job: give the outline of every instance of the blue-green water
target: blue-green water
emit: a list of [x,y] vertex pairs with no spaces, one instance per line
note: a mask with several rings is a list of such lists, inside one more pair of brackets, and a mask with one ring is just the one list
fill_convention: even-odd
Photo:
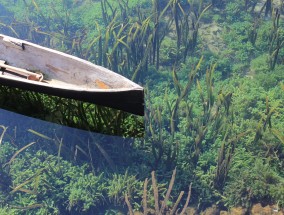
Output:
[[[63,197],[65,193],[75,197],[75,201],[74,206],[65,203],[61,200],[56,198],[58,202],[62,201],[60,206],[61,210],[66,210],[68,205],[70,211],[78,202],[78,196],[83,202],[81,206],[74,210],[81,210],[85,207],[95,206],[97,202],[103,201],[104,197],[105,188],[98,188],[95,186],[103,186],[102,173],[109,174],[108,171],[113,172],[118,172],[118,165],[127,167],[123,160],[127,160],[130,144],[134,142],[133,138],[125,138],[117,136],[112,136],[69,127],[45,121],[0,109],[0,117],[1,127],[0,134],[3,134],[1,141],[1,167],[0,171],[1,178],[0,183],[1,193],[1,203],[3,207],[0,211],[3,215],[7,213],[17,214],[22,210],[28,210],[34,206],[40,214],[54,214],[58,210],[51,205],[47,206],[49,200],[58,195]],[[27,205],[9,204],[4,203],[9,197],[9,193],[15,189],[19,192],[18,198],[23,195],[29,195]],[[90,214],[104,214],[104,211],[112,211],[103,205],[91,210]],[[21,188],[21,182],[29,182],[23,187],[29,187],[30,190],[20,188],[19,191],[13,180],[17,180]],[[45,199],[39,204],[35,203],[39,193]],[[35,180],[39,180],[38,191],[35,191]],[[113,206],[113,211],[119,211],[117,206]],[[124,176],[118,174],[118,179],[122,180]],[[125,158],[116,158],[116,156],[121,156]],[[11,210],[5,210],[6,207],[11,208]],[[89,203],[83,203],[86,199]],[[109,148],[110,144],[114,146]],[[125,211],[122,207],[120,210]]]
[[69,127],[58,124],[45,121],[23,115],[12,112],[6,110],[0,109],[1,125],[8,127],[3,139],[4,142],[13,139],[14,143],[19,145],[24,144],[24,142],[28,143],[32,141],[40,140],[40,138],[45,139],[47,139],[40,135],[54,139],[63,140],[65,144],[74,144],[80,141],[85,141],[89,138],[93,138],[94,140],[99,141],[103,139],[106,141],[120,142],[123,139],[127,140],[127,138],[123,138],[118,136],[111,136],[79,129]]
[[[283,2],[266,0],[202,0],[186,1],[182,0],[126,1],[103,0],[63,1],[28,0],[11,2],[0,0],[0,31],[5,34],[59,50],[82,58],[110,69],[142,85],[145,90],[145,116],[140,119],[127,116],[123,118],[111,111],[101,111],[96,125],[106,133],[118,133],[127,136],[144,133],[143,138],[128,138],[101,134],[63,126],[27,117],[3,110],[0,113],[0,134],[7,128],[0,146],[0,214],[132,214],[136,212],[147,214],[165,214],[178,210],[180,214],[184,209],[199,214],[207,210],[207,214],[233,213],[259,214],[265,210],[270,214],[283,211],[284,197],[284,44]],[[66,118],[69,104],[64,102],[54,110],[55,102],[45,95],[45,103],[38,102],[37,96],[27,94],[16,99],[4,88],[0,88],[0,104],[7,107],[10,102],[24,113],[41,114],[44,109],[45,117],[54,118],[85,127],[82,115],[78,115],[75,108],[69,109],[72,117]],[[87,119],[92,119],[91,111],[86,111]],[[22,101],[28,101],[32,108],[28,108]],[[145,130],[141,129],[141,124],[145,125]],[[188,202],[186,197],[191,194]]]

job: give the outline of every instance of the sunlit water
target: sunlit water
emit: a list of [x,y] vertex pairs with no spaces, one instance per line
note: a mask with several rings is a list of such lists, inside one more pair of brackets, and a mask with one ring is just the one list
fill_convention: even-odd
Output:
[[[232,206],[240,206],[248,208],[254,203],[277,204],[271,208],[277,212],[279,205],[284,204],[283,191],[283,144],[275,136],[282,137],[283,131],[283,66],[283,42],[281,38],[281,49],[276,69],[268,69],[268,56],[273,57],[278,51],[278,45],[274,47],[275,51],[270,53],[271,48],[277,42],[270,43],[267,39],[276,37],[283,29],[283,9],[273,8],[273,16],[269,16],[269,8],[265,9],[269,2],[280,7],[280,1],[225,1],[171,1],[178,4],[176,8],[170,8],[161,21],[169,21],[173,26],[167,30],[165,22],[161,22],[161,26],[154,24],[155,14],[151,14],[142,22],[118,23],[113,29],[105,26],[89,16],[97,13],[96,9],[87,14],[80,12],[83,18],[76,16],[76,25],[72,26],[69,17],[62,15],[62,24],[70,24],[70,42],[74,39],[69,52],[78,56],[88,57],[85,53],[73,48],[79,37],[92,39],[81,44],[98,42],[98,27],[115,30],[110,40],[120,40],[133,41],[131,31],[137,34],[150,19],[149,32],[153,32],[151,26],[158,26],[167,34],[160,48],[160,70],[156,71],[155,65],[147,61],[149,71],[145,75],[150,82],[146,91],[148,107],[145,116],[146,126],[149,136],[144,139],[117,137],[68,127],[28,117],[0,109],[0,126],[7,127],[0,150],[8,143],[16,148],[10,155],[0,159],[0,176],[3,166],[6,167],[16,150],[24,149],[15,157],[17,160],[32,159],[34,154],[40,152],[55,156],[56,161],[61,159],[72,166],[75,179],[84,165],[88,168],[81,176],[82,182],[77,184],[77,197],[85,203],[93,203],[96,197],[88,194],[96,191],[97,185],[91,184],[89,179],[102,174],[105,180],[98,186],[106,186],[119,197],[113,197],[111,192],[97,192],[102,195],[100,202],[87,208],[85,214],[127,214],[128,210],[125,201],[124,191],[130,188],[140,192],[132,193],[132,206],[142,210],[143,182],[149,179],[148,187],[151,187],[151,171],[156,170],[158,182],[166,184],[170,181],[172,171],[176,164],[178,172],[174,188],[187,192],[188,185],[192,182],[193,190],[189,206],[196,208],[200,211],[215,205],[227,210]],[[42,188],[39,199],[33,199],[33,194],[18,190],[10,195],[12,190],[41,169],[37,167],[25,177],[10,184],[0,180],[0,189],[5,190],[4,203],[0,191],[0,210],[12,202],[9,209],[18,206],[23,214],[47,214],[38,212],[45,203],[52,212],[53,203],[47,201],[61,198],[63,202],[53,204],[60,209],[60,214],[84,214],[82,202],[70,200],[70,190],[61,191],[63,186],[57,186],[59,192],[46,195]],[[190,3],[182,11],[192,10],[184,23],[192,23],[190,34],[197,35],[198,46],[189,51],[185,62],[177,65],[177,75],[172,72],[177,53],[176,46],[178,30],[171,13],[182,8],[186,2]],[[42,45],[65,51],[71,43],[65,43],[55,36],[64,28],[55,28],[58,32],[47,31],[42,23],[33,22],[33,17],[43,17],[42,8],[37,8],[39,0],[30,1],[27,15],[37,11],[38,16],[30,16],[31,21],[26,28],[32,31],[31,35],[22,34],[21,36]],[[197,65],[201,65],[196,76],[197,87],[190,88],[187,96],[177,109],[176,120],[172,120],[175,115],[175,106],[178,96],[186,88],[187,72],[192,72]],[[3,27],[3,33],[15,37],[12,24]],[[71,177],[66,180],[56,175],[49,183],[59,180],[70,185]],[[266,125],[268,120],[269,111],[273,112],[272,129]],[[144,50],[150,40],[144,35],[145,41],[137,42]],[[201,12],[200,23],[193,23],[201,8],[209,10]],[[0,3],[0,9],[2,16],[12,17]],[[149,196],[148,201],[149,207],[154,208],[154,196]],[[214,84],[205,79],[210,76],[210,68],[214,74]],[[84,22],[88,30],[76,29],[80,22]],[[167,185],[160,185],[161,196],[166,194]],[[255,142],[258,132],[263,132],[265,138]],[[74,9],[84,1],[73,1]],[[277,11],[281,11],[281,18],[273,23],[273,17],[280,17]],[[120,67],[125,68],[125,59],[121,58]],[[247,11],[243,11],[244,2],[248,5]],[[110,177],[112,181],[107,185],[103,184]],[[48,41],[43,35],[51,33]],[[19,168],[19,174],[28,168]],[[37,207],[34,211],[24,207]],[[187,40],[185,45],[191,45],[191,40]],[[204,55],[204,60],[198,64],[197,58],[203,59]],[[22,148],[34,142],[30,148]],[[233,106],[228,105],[231,101],[233,95]],[[185,203],[185,194],[180,205]],[[116,2],[137,2],[135,1],[112,1]],[[228,106],[227,113],[221,111]],[[97,58],[95,52],[90,58]],[[124,34],[120,33],[124,29],[128,31]],[[1,136],[4,127],[0,127]],[[175,158],[175,146],[178,152]],[[166,1],[161,1],[166,8]],[[226,173],[229,168],[230,178]],[[151,7],[148,0],[147,9]],[[237,79],[231,82],[230,77]],[[51,3],[51,7],[59,6]],[[118,14],[126,12],[122,9]],[[274,28],[280,23],[279,29]],[[198,2],[203,6],[198,8]],[[178,197],[177,191],[173,196]],[[215,98],[211,107],[211,100]],[[214,4],[209,7],[209,2]],[[3,164],[1,159],[6,159]],[[96,46],[95,51],[100,49]]]

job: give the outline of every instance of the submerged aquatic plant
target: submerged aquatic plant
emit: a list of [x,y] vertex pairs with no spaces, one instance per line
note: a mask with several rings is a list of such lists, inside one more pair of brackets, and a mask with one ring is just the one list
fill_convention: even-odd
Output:
[[269,38],[270,42],[269,53],[270,54],[269,61],[270,69],[273,70],[275,69],[275,66],[278,60],[280,50],[283,48],[284,44],[284,34],[283,30],[280,25],[280,13],[278,9],[277,9],[275,13],[274,15],[273,13],[273,27]]
[[[56,146],[55,156],[50,156],[49,162],[45,161],[46,156],[37,154],[32,156],[25,150],[15,157],[11,165],[13,176],[17,180],[12,187],[20,186],[8,201],[19,211],[25,209],[27,213],[83,213],[96,213],[98,208],[125,207],[125,199],[130,213],[138,209],[146,213],[150,210],[158,214],[171,208],[174,212],[182,202],[180,195],[170,192],[168,201],[158,201],[167,197],[167,191],[156,182],[155,196],[153,190],[154,179],[144,181],[144,191],[141,187],[145,176],[150,169],[164,173],[176,166],[181,169],[180,180],[175,185],[180,190],[186,189],[188,181],[194,180],[195,187],[192,200],[201,209],[214,203],[228,207],[250,204],[255,201],[283,203],[283,130],[283,92],[277,86],[282,82],[282,25],[280,13],[276,16],[274,6],[267,1],[259,2],[254,0],[236,1],[183,1],[179,0],[161,1],[130,1],[126,0],[116,1],[107,0],[97,1],[65,1],[62,10],[58,0],[46,7],[43,0],[34,1],[18,1],[17,8],[13,22],[4,21],[0,28],[14,36],[13,30],[21,37],[74,54],[109,68],[143,84],[148,82],[147,93],[146,128],[148,136],[143,140],[137,140],[123,147],[118,143],[113,144],[106,141],[89,140],[83,139],[69,144],[59,138],[42,139]],[[86,128],[86,119],[103,130],[107,129],[130,135],[133,128],[135,133],[143,133],[141,127],[142,121],[133,117],[122,120],[123,116],[117,113],[113,114],[104,109],[100,110],[84,104],[56,99],[51,103],[55,109],[62,105],[60,111],[49,112],[43,104],[35,102],[34,110],[43,111],[47,117],[57,119],[71,125],[77,124]],[[49,168],[40,172],[41,166],[25,171],[25,177],[21,172],[16,175],[16,165],[22,170],[23,155],[39,165],[36,156]],[[217,24],[220,41],[216,41],[199,43],[200,29],[204,34]],[[69,155],[74,163],[88,162],[84,173],[61,158]],[[212,44],[218,47],[218,57],[207,48]],[[26,101],[38,101],[37,95],[23,96]],[[124,121],[123,127],[110,126],[109,122],[119,122]],[[193,76],[199,58],[204,55],[198,71]],[[4,0],[0,2],[11,9],[13,4]],[[5,96],[1,103],[9,104],[9,98]],[[67,189],[66,183],[71,183],[75,186]],[[88,114],[92,109],[96,113],[92,116]],[[21,186],[31,176],[31,181]],[[94,186],[102,191],[91,190]],[[73,7],[69,5],[78,5],[84,7]],[[127,169],[127,174],[119,174]],[[73,147],[70,153],[67,146]],[[221,59],[215,64],[215,58]],[[39,147],[37,143],[30,147]],[[206,3],[213,3],[207,8]],[[25,6],[28,13],[23,13]],[[220,17],[212,20],[212,16]],[[20,21],[20,15],[25,18]],[[177,199],[175,204],[171,199]],[[283,1],[280,6],[283,10]]]
[[[167,191],[163,200],[161,202],[159,199],[159,193],[158,186],[154,170],[151,174],[152,176],[152,187],[154,199],[154,214],[156,215],[169,214],[171,215],[176,214],[180,214],[180,215],[184,214],[187,207],[189,203],[191,195],[191,188],[192,184],[190,184],[186,201],[180,213],[178,213],[179,207],[178,209],[181,200],[184,194],[184,191],[181,191],[176,201],[170,209],[167,204],[170,200],[171,191],[172,191],[174,185],[176,174],[176,169],[172,172],[172,176]],[[143,209],[143,214],[148,214],[153,209],[148,208],[148,200],[147,193],[148,183],[148,179],[146,178],[144,182],[143,197],[142,201]],[[129,213],[133,215],[134,213],[129,197],[129,193],[125,193],[125,201],[128,207]]]
[[[72,211],[87,211],[94,207],[100,202],[104,200],[103,195],[106,186],[101,174],[97,176],[91,173],[87,173],[87,166],[79,167],[75,166],[58,156],[50,155],[40,149],[36,152],[24,150],[31,146],[30,143],[14,153],[15,149],[11,150],[8,143],[1,144],[1,153],[9,149],[8,153],[12,156],[6,164],[1,166],[0,170],[1,178],[0,182],[1,194],[1,205],[9,203],[9,211],[15,211],[19,212],[28,211],[33,214],[37,213],[59,214],[59,210],[62,213],[67,210]],[[8,155],[1,154],[1,159],[8,159]],[[10,181],[10,186],[8,183],[8,178]]]

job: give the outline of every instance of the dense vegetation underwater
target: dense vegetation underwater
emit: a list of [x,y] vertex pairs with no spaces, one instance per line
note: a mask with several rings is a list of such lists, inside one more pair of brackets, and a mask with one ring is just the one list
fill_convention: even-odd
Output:
[[[273,0],[139,0],[52,0],[18,0],[12,1],[0,0],[1,21],[0,25],[1,33],[27,40],[72,54],[104,66],[129,78],[145,87],[146,106],[144,138],[123,138],[118,141],[86,139],[71,144],[56,134],[49,136],[43,131],[32,130],[37,137],[36,142],[27,142],[26,138],[13,139],[8,133],[10,128],[0,122],[0,214],[133,214],[138,211],[148,214],[169,214],[182,213],[191,206],[199,213],[212,205],[224,210],[239,206],[248,212],[253,204],[274,205],[279,210],[284,207],[284,59],[283,1]],[[136,119],[128,118],[123,130],[126,134],[136,125]],[[48,142],[52,147],[46,146],[40,142]],[[1,96],[5,94],[5,89],[1,88]]]

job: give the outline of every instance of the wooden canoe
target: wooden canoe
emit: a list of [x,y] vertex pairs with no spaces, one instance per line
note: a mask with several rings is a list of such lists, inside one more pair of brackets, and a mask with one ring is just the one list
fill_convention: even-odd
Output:
[[120,75],[103,67],[94,64],[85,60],[48,48],[44,47],[25,41],[4,35],[0,35],[0,84],[4,85],[66,98],[69,98],[92,103],[117,109],[139,115],[144,115],[144,92],[142,87]]

